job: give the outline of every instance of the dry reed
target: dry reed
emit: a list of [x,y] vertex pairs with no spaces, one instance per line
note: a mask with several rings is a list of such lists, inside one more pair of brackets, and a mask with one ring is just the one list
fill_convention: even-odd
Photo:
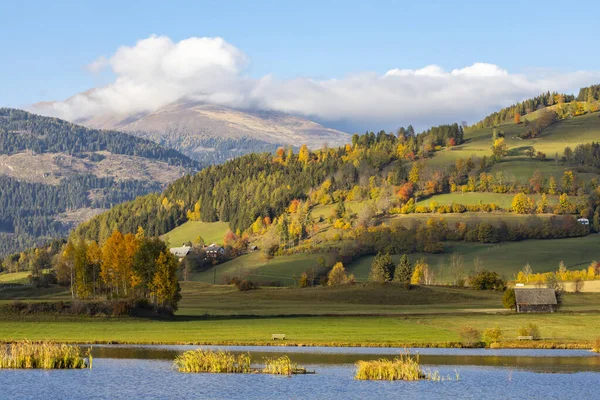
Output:
[[360,380],[387,380],[391,381],[398,380],[416,381],[428,378],[419,365],[419,359],[418,355],[414,357],[410,355],[407,351],[392,360],[386,359],[381,359],[373,361],[360,361],[356,364],[357,368],[355,379]]
[[600,353],[600,337],[598,337],[592,341],[592,351],[598,353]]
[[215,352],[210,350],[198,349],[185,352],[176,358],[174,362],[180,372],[195,373],[248,373],[252,372],[251,365],[251,358],[249,353],[244,353],[237,355],[224,351],[219,351]]
[[92,363],[91,348],[85,354],[82,349],[78,346],[45,342],[36,342],[25,341],[7,344],[0,344],[0,369],[77,369],[92,368]]
[[180,355],[174,360],[174,364],[180,372],[193,373],[259,373],[281,375],[291,375],[312,373],[292,362],[288,356],[284,356],[276,358],[265,358],[265,367],[262,369],[251,367],[252,360],[249,352],[237,355],[224,351],[215,351],[200,349],[187,351]]
[[[445,377],[440,375],[439,371],[424,370],[420,367],[419,360],[419,356],[411,356],[408,351],[391,360],[387,359],[381,359],[373,361],[360,361],[356,364],[357,368],[356,372],[355,379],[360,380],[386,380],[393,381],[397,380],[414,381],[422,380],[441,381],[448,381],[453,379],[450,377]],[[455,379],[457,382],[460,378],[458,371],[455,370]]]
[[286,355],[276,358],[265,358],[265,367],[262,372],[267,374],[282,375],[288,375],[305,374],[309,373],[306,369],[302,367],[298,367],[296,363],[291,362],[290,358]]

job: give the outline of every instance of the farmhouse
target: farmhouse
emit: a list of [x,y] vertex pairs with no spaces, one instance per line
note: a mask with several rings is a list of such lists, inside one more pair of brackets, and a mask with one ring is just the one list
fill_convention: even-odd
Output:
[[179,258],[179,262],[180,261],[191,252],[192,247],[185,244],[184,244],[180,247],[170,248],[170,253]]
[[557,301],[555,292],[553,289],[545,288],[515,288],[516,311],[520,313],[535,312],[555,312],[557,308]]
[[207,258],[217,258],[220,256],[224,255],[226,249],[214,243],[205,248]]

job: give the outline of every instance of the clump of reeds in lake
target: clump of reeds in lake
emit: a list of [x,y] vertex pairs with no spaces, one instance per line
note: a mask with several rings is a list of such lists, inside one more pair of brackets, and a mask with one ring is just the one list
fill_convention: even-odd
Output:
[[[391,381],[400,380],[413,381],[424,380],[443,381],[452,379],[450,378],[442,377],[438,371],[425,371],[420,367],[419,356],[411,356],[409,352],[406,352],[393,359],[381,359],[373,361],[360,361],[356,364],[357,368],[355,379],[360,380],[387,380]],[[458,372],[456,372],[456,380],[459,380]]]
[[194,350],[186,351],[175,359],[175,364],[180,372],[195,373],[252,373],[250,353],[244,353],[237,355],[224,351],[219,351],[215,352],[210,350],[198,349]]
[[288,356],[284,356],[276,358],[265,358],[265,368],[251,368],[252,359],[249,352],[236,355],[226,351],[215,351],[200,349],[194,350],[186,351],[175,359],[174,363],[180,372],[193,373],[258,373],[284,375],[291,375],[312,373],[294,363],[292,363]]
[[281,375],[291,375],[313,373],[308,371],[304,368],[299,366],[295,363],[293,363],[287,355],[276,358],[265,358],[265,367],[262,372],[268,374]]
[[592,343],[592,350],[593,352],[600,353],[600,337],[597,337]]
[[428,378],[419,365],[419,356],[413,357],[407,352],[391,360],[387,359],[382,359],[371,361],[360,361],[356,364],[357,368],[355,379],[360,380],[400,380],[415,381]]
[[36,342],[24,341],[7,344],[0,344],[0,369],[77,369],[92,368],[92,363],[91,348],[86,353],[78,346],[45,342]]

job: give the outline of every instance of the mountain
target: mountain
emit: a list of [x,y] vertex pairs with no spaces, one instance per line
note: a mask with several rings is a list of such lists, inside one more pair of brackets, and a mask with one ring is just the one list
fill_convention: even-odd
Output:
[[153,142],[120,132],[90,129],[58,119],[40,116],[16,109],[0,108],[0,255],[16,251],[51,238],[62,236],[79,223],[121,202],[130,200],[138,196],[163,190],[167,184],[188,173],[200,169],[199,163],[176,151],[163,147]]
[[168,105],[149,113],[127,114],[106,114],[74,121],[90,128],[118,130],[129,132],[139,137],[145,138],[180,151],[194,159],[210,163],[218,163],[237,156],[253,152],[273,151],[282,146],[298,146],[305,144],[312,148],[320,148],[325,144],[334,147],[350,142],[350,135],[343,132],[328,128],[307,119],[282,113],[269,111],[246,111],[189,101],[180,101]]

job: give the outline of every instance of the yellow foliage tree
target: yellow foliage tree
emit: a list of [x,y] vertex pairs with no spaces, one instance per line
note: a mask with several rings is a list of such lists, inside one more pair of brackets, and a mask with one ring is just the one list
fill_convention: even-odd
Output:
[[157,270],[151,283],[150,284],[150,294],[155,303],[161,306],[169,306],[175,309],[180,296],[180,289],[177,277],[177,269],[178,267],[176,259],[166,252],[161,252],[156,261]]
[[533,200],[523,193],[519,193],[512,199],[512,209],[514,213],[521,214],[527,214],[531,213],[534,209],[535,203]]
[[310,158],[310,151],[305,143],[300,148],[298,158],[299,161],[305,164],[307,164],[309,162]]
[[200,203],[198,200],[194,205],[194,209],[193,211],[189,210],[187,212],[187,216],[188,220],[193,221],[199,221],[200,219]]
[[334,266],[328,275],[328,286],[333,286],[348,283],[348,277],[345,271],[345,269],[342,263],[338,261]]

